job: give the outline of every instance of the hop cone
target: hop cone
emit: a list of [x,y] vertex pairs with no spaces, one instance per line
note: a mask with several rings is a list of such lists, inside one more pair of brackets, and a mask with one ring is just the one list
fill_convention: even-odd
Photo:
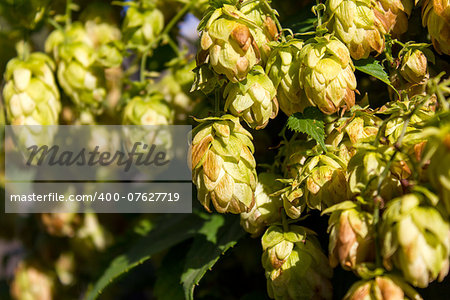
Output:
[[104,71],[101,66],[96,65],[97,53],[82,23],[74,23],[64,32],[57,30],[51,33],[47,39],[45,46],[47,53],[52,53],[57,63],[58,68],[57,73],[58,80],[65,93],[69,96],[74,103],[83,109],[88,109],[96,113],[101,112],[106,93]]
[[306,100],[306,96],[303,89],[300,88],[299,77],[300,62],[299,58],[301,49],[304,44],[298,40],[291,40],[287,42],[280,44],[271,52],[266,69],[268,75],[277,89],[277,97],[281,110],[288,116],[297,112],[302,112],[305,107],[309,105],[309,101]]
[[52,277],[46,272],[45,272],[40,268],[28,262],[21,262],[15,270],[14,279],[12,283],[10,292],[14,299],[21,300],[30,300],[34,299],[45,300],[53,300],[54,284]]
[[41,221],[44,227],[48,234],[59,237],[73,237],[77,228],[80,224],[80,216],[75,213],[42,213],[41,216]]
[[256,163],[252,154],[254,150],[251,134],[242,127],[237,118],[230,115],[226,115],[219,118],[208,118],[200,120],[200,124],[193,130],[192,157],[193,183],[197,186],[199,200],[206,210],[210,211],[210,201],[219,213],[229,212],[236,214],[249,211],[254,206],[254,192],[256,188],[257,179],[255,169]]
[[411,287],[400,278],[392,275],[376,276],[375,279],[359,281],[354,283],[345,296],[344,300],[417,300],[422,300],[422,297]]
[[449,263],[448,259],[450,247],[449,225],[435,208],[424,204],[424,197],[420,194],[412,193],[393,200],[389,203],[387,208],[382,217],[381,234],[383,245],[382,252],[385,267],[390,270],[394,267],[398,268],[402,273],[405,279],[415,286],[423,288],[427,287],[429,283],[437,279],[440,281],[447,275],[449,267]]
[[199,27],[202,31],[200,44],[201,48],[197,58],[198,67],[205,63],[209,63],[216,73],[225,75],[230,81],[235,82],[244,80],[251,69],[261,61],[260,52],[255,40],[255,37],[249,27],[253,22],[234,6],[229,5],[225,5],[215,10],[211,15],[207,14],[202,21],[204,28]]
[[269,43],[277,39],[278,31],[275,21],[272,17],[271,7],[266,4],[269,2],[263,1],[250,1],[246,0],[248,1],[243,1],[240,10],[246,17],[254,22],[258,27],[249,27],[255,39],[256,44],[258,45],[263,63],[267,62],[267,58],[269,57],[271,50]]
[[326,3],[326,10],[329,16],[328,29],[336,35],[342,42],[346,44],[352,57],[357,60],[363,58],[367,58],[371,52],[375,51],[381,53],[385,46],[384,36],[385,30],[375,13],[376,9],[373,3],[367,0],[362,1],[350,0],[328,0]]
[[135,96],[129,101],[124,109],[123,122],[121,122],[125,125],[168,125],[172,123],[173,116],[173,112],[171,108],[162,95],[158,93],[153,93],[153,94],[142,96]]
[[42,53],[32,53],[26,61],[18,58],[11,59],[7,65],[4,77],[6,82],[3,92],[7,114],[7,118],[12,125],[54,125],[58,124],[59,116],[61,109],[60,96],[54,78],[53,72],[55,67],[53,61],[46,55]]
[[342,268],[349,270],[355,269],[361,263],[367,262],[371,261],[373,255],[372,251],[374,246],[372,226],[372,214],[364,211],[355,203],[350,201],[346,201],[329,208],[322,214],[331,213],[328,228],[328,233],[330,234],[329,253],[330,265],[335,268],[339,263]]
[[421,137],[428,139],[424,153],[424,157],[429,158],[429,164],[427,168],[427,173],[429,181],[440,196],[440,200],[443,204],[448,214],[450,214],[450,135],[450,126],[446,125],[439,129],[432,127],[425,129]]
[[133,3],[128,8],[122,26],[122,30],[126,47],[132,49],[136,49],[139,51],[143,51],[153,43],[164,28],[164,16],[161,11],[148,1],[143,0],[138,3]]
[[354,67],[349,54],[348,50],[344,44],[327,34],[327,36],[315,39],[315,41],[303,47],[300,53],[300,59],[301,63],[300,72],[300,85],[305,91],[307,97],[313,106],[317,106],[321,111],[327,114],[332,114],[336,112],[345,105],[349,109],[354,105],[355,101],[356,78],[353,72]]
[[[422,51],[416,49],[414,50],[409,50],[402,56],[399,68],[391,74],[390,79],[394,87],[398,90],[400,94],[406,93],[409,99],[417,95],[426,95],[426,87],[429,77],[427,58]],[[390,90],[391,99],[397,99],[398,97],[394,91]]]
[[445,54],[450,55],[450,4],[448,0],[426,0],[423,5],[422,10],[422,25],[427,27],[434,47],[439,54]]
[[329,280],[332,276],[332,270],[328,264],[326,256],[323,253],[317,240],[310,231],[305,228],[298,226],[291,226],[289,231],[283,231],[279,226],[270,226],[262,237],[263,254],[262,257],[262,263],[266,273],[268,294],[272,299],[331,299],[332,295],[332,288]]
[[[351,159],[348,164],[349,180],[349,186],[352,193],[358,195],[365,197],[372,197],[378,189],[379,179],[388,166],[387,164],[393,149],[388,149],[384,148],[376,149],[374,147],[362,145],[361,147],[358,147],[356,154]],[[401,187],[399,179],[392,173],[392,168],[390,170],[380,186],[380,196],[384,199],[391,199],[397,196],[401,193]]]
[[380,21],[384,28],[385,32],[391,33],[396,36],[402,34],[406,32],[408,28],[408,18],[414,5],[412,0],[377,0],[375,9],[373,11],[376,18]]
[[266,227],[280,220],[281,219],[280,210],[282,207],[282,203],[280,197],[270,195],[281,189],[284,186],[276,180],[282,177],[273,173],[260,173],[258,176],[258,181],[255,192],[255,204],[249,213],[241,213],[241,226],[254,237],[260,235]]
[[348,190],[346,174],[346,161],[330,153],[314,156],[308,159],[300,172],[299,181],[304,188],[304,198],[308,207],[315,209],[321,210],[348,199]]
[[261,129],[265,127],[270,119],[275,118],[278,112],[278,103],[276,97],[276,91],[272,82],[260,66],[256,66],[248,75],[246,79],[242,82],[235,83],[231,82],[227,85],[224,91],[224,97],[226,98],[225,111],[229,111],[234,115],[243,118],[250,127],[257,129]]

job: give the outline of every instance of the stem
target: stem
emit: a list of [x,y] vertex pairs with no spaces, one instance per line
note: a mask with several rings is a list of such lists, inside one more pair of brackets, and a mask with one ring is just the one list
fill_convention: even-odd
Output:
[[143,54],[141,61],[140,70],[140,80],[142,83],[145,79],[145,73],[147,58],[149,53],[149,49],[146,49],[144,53]]
[[[322,18],[320,13],[320,9],[316,9],[316,13],[318,24],[317,28],[318,27],[321,27],[322,23]],[[316,0],[316,7],[318,7],[321,3],[321,1],[320,0]]]
[[65,19],[66,23],[66,27],[69,27],[71,24],[71,12],[72,0],[66,0],[66,8],[65,13],[66,21]]
[[282,213],[281,214],[282,218],[282,222],[283,230],[286,232],[290,231],[289,230],[289,225],[287,219],[286,213],[284,209],[282,209]]
[[219,116],[220,106],[220,101],[221,97],[220,88],[216,88],[215,93],[214,110],[214,114],[217,118]]

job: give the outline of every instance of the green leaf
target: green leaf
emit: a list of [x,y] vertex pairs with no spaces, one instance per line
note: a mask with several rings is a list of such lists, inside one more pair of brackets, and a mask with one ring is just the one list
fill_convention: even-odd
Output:
[[187,215],[185,214],[175,215],[171,214],[164,218],[161,223],[144,238],[135,244],[127,253],[120,255],[113,260],[109,266],[87,294],[85,299],[92,300],[100,296],[103,290],[120,276],[146,261],[154,254],[171,247],[193,236],[194,234],[202,224],[201,220],[197,215],[191,214]]
[[287,125],[288,128],[296,132],[306,133],[316,141],[322,148],[326,153],[325,139],[324,120],[323,122],[324,117],[322,112],[318,108],[314,107],[307,107],[303,113],[296,113],[292,115],[288,118]]
[[153,292],[156,299],[161,300],[175,300],[179,299],[181,300],[185,298],[184,295],[183,288],[180,281],[180,277],[183,271],[184,262],[186,253],[185,244],[182,244],[175,247],[171,248],[165,256],[160,266],[156,272],[156,280]]
[[195,285],[198,285],[201,279],[207,271],[211,269],[215,263],[219,260],[220,256],[230,248],[234,246],[237,242],[245,233],[241,228],[239,222],[239,218],[235,218],[234,216],[212,215],[195,237],[192,245],[186,257],[185,267],[181,279],[185,294],[185,299],[193,299]]
[[384,68],[378,61],[371,57],[370,57],[366,59],[362,59],[354,61],[354,65],[357,70],[372,76],[378,79],[386,84],[390,87],[398,94],[398,95],[400,99],[400,95],[399,93],[390,82],[389,77]]

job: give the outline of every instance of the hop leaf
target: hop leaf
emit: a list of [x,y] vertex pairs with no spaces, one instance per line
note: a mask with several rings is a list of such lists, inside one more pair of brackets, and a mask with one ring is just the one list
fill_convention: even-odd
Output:
[[315,107],[309,107],[304,110],[304,113],[296,113],[290,116],[287,122],[288,128],[294,131],[308,134],[311,137],[321,146],[324,151],[326,151],[325,141],[325,132],[324,127],[323,114],[320,110]]

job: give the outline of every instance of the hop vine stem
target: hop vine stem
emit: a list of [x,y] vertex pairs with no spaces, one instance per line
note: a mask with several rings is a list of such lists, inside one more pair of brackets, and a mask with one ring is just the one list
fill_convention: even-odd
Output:
[[[173,28],[180,20],[189,10],[193,4],[195,0],[191,0],[190,2],[186,3],[184,7],[175,15],[160,34],[159,34],[157,38],[144,49],[141,60],[140,71],[140,80],[141,82],[145,80],[145,69],[148,56],[153,48],[158,45],[163,38],[169,35],[170,32]],[[168,37],[169,43],[170,45],[170,37]],[[174,44],[171,44],[172,49],[173,48]]]

